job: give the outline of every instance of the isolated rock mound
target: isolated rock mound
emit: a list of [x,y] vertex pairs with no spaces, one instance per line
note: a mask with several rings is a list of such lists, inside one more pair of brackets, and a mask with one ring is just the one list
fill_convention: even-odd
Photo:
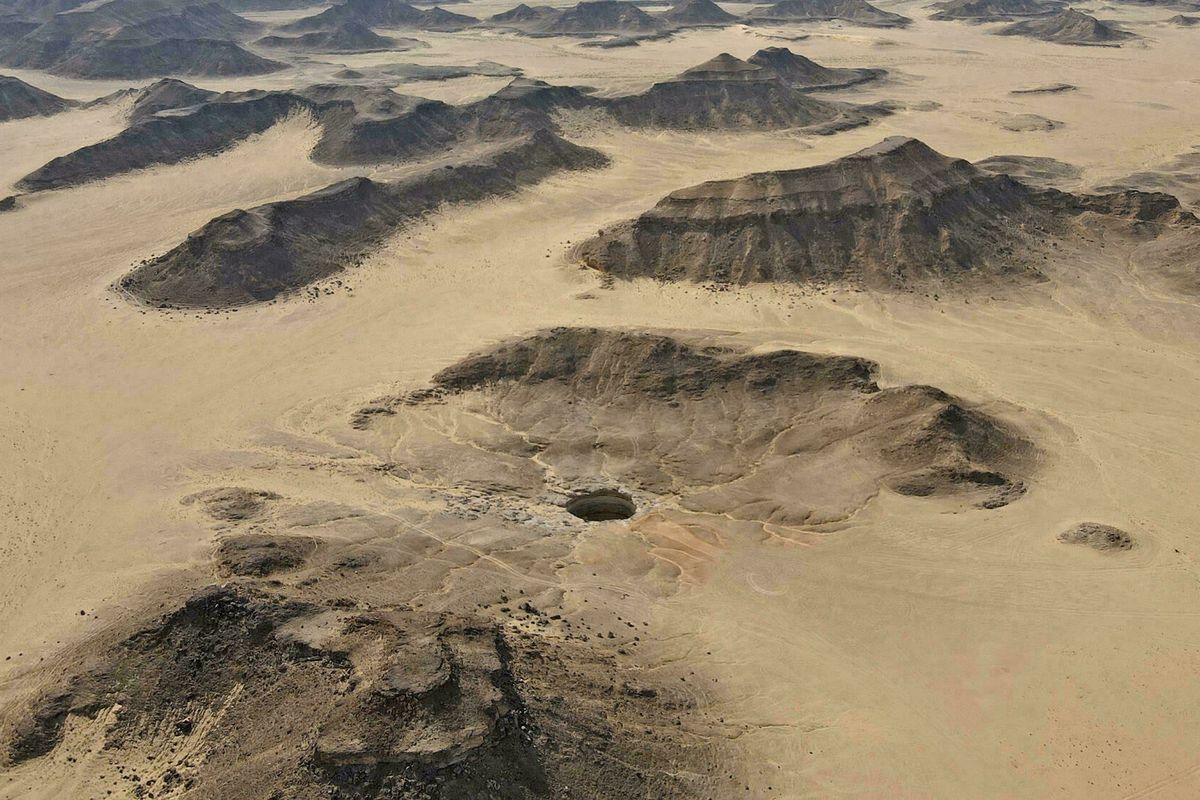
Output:
[[[613,98],[606,102],[606,107],[617,120],[628,126],[679,129],[735,129],[740,130],[806,128],[825,133],[866,124],[883,110],[822,101],[809,97],[796,83],[810,89],[815,87],[806,81],[817,81],[817,86],[830,86],[826,81],[848,85],[868,78],[862,72],[853,70],[836,71],[827,70],[786,50],[772,49],[756,52],[757,63],[742,60],[725,53],[686,71],[672,80],[657,83],[642,94]],[[786,79],[776,68],[789,73]]]
[[623,33],[647,33],[661,30],[667,26],[663,21],[646,13],[632,3],[615,0],[596,0],[592,2],[582,2],[551,17],[535,27],[538,32],[561,34]]
[[1060,94],[1077,90],[1079,87],[1075,85],[1066,83],[1053,83],[1012,90],[1009,94],[1019,95]]
[[263,514],[270,503],[281,498],[277,493],[260,490],[253,490],[242,487],[220,487],[188,496],[181,501],[185,505],[197,505],[209,516],[221,522],[241,522],[258,519]]
[[933,5],[938,11],[929,18],[936,20],[980,22],[997,21],[1005,21],[1021,17],[1037,17],[1053,15],[1063,10],[1066,4],[1055,0],[948,0]]
[[1168,22],[1180,27],[1195,27],[1200,26],[1200,16],[1194,16],[1184,15],[1180,14],[1170,18]]
[[168,78],[157,81],[141,90],[134,97],[130,118],[134,122],[146,119],[166,110],[176,110],[198,105],[208,101],[217,96],[217,92],[201,89],[183,81]]
[[231,575],[242,576],[264,577],[294,570],[304,565],[307,559],[317,548],[317,541],[308,537],[247,533],[228,537],[222,540],[217,550],[216,559],[221,570]]
[[252,76],[268,74],[284,69],[286,65],[254,55],[231,41],[199,39],[149,39],[140,41],[109,41],[77,53],[54,66],[51,72],[66,76],[95,79],[134,79],[171,74],[203,76]]
[[772,281],[845,284],[886,290],[976,281],[1009,283],[1039,279],[1040,273],[1032,265],[1033,244],[1049,235],[1068,235],[1070,220],[1088,211],[1132,221],[1170,223],[1189,221],[1173,197],[1129,192],[1106,196],[1078,196],[1032,189],[1006,176],[987,173],[962,160],[949,158],[912,139],[893,137],[855,154],[821,166],[711,182],[673,192],[637,219],[617,225],[580,245],[576,252],[584,264],[618,277],[744,283]]
[[[680,20],[671,20],[667,15],[653,16],[627,0],[594,0],[566,8],[539,5],[533,6],[522,4],[488,18],[487,23],[494,27],[506,28],[536,36],[575,36],[590,37],[604,35],[621,37],[600,43],[606,46],[636,44],[639,40],[664,36],[677,28],[712,25],[720,22],[706,22],[685,23]],[[698,0],[680,7],[680,16],[719,20],[724,12],[706,0]]]
[[1116,527],[1092,522],[1082,522],[1059,534],[1058,539],[1064,543],[1082,545],[1104,552],[1125,551],[1132,549],[1134,543],[1130,534]]
[[1117,47],[1122,42],[1138,37],[1134,34],[1120,29],[1074,9],[1068,9],[1054,16],[1018,22],[996,31],[997,36],[1019,35],[1055,43],[1084,46],[1106,46]]
[[871,68],[830,68],[821,65],[784,47],[768,47],[758,51],[748,59],[749,63],[769,70],[790,85],[811,90],[841,88],[876,79],[886,74],[886,70]]
[[[665,334],[561,327],[468,358],[434,375],[432,388],[400,396],[363,412],[357,420],[369,448],[392,454],[396,472],[427,485],[474,486],[502,499],[518,497],[535,504],[549,492],[561,493],[567,511],[580,496],[624,497],[626,505],[610,504],[614,519],[633,513],[629,492],[578,492],[597,485],[629,487],[633,492],[674,497],[685,509],[785,524],[839,519],[860,507],[883,486],[913,496],[955,495],[991,508],[1020,496],[1033,447],[1005,424],[930,386],[881,389],[872,381],[875,365],[862,359],[791,351],[751,353]],[[458,413],[489,422],[436,449],[428,443],[437,421]],[[419,457],[405,458],[411,436]]]
[[9,765],[57,752],[74,761],[70,744],[61,741],[69,722],[109,713],[114,721],[103,733],[103,748],[121,750],[127,758],[153,755],[155,766],[128,776],[137,797],[180,789],[199,796],[227,796],[232,785],[238,796],[306,798],[319,797],[531,800],[549,797],[694,797],[729,788],[721,777],[708,775],[716,748],[676,727],[692,710],[650,688],[638,692],[622,691],[613,683],[614,657],[600,648],[532,633],[470,616],[417,612],[403,606],[372,608],[310,602],[247,586],[208,586],[138,632],[112,645],[93,644],[86,669],[69,664],[64,677],[36,698],[6,713],[0,762]]
[[319,31],[334,31],[349,24],[357,24],[371,28],[378,27],[453,32],[478,23],[476,18],[447,11],[441,8],[419,9],[400,0],[347,0],[347,2],[330,7],[318,14],[281,27],[281,31],[301,33]]
[[911,19],[901,15],[884,11],[863,0],[782,0],[774,4],[753,9],[747,14],[746,19],[751,22],[780,23],[795,21],[821,21],[838,20],[871,27],[904,27],[911,23]]
[[0,122],[38,116],[49,116],[73,107],[75,103],[39,89],[14,77],[0,75]]
[[737,16],[726,11],[711,0],[681,0],[670,7],[667,11],[662,14],[660,18],[674,25],[692,27],[715,26],[722,26],[734,23],[738,20]]
[[229,307],[268,300],[332,275],[361,259],[398,228],[448,204],[470,202],[511,193],[559,171],[594,168],[606,164],[606,158],[595,151],[569,143],[546,131],[541,131],[481,162],[441,168],[399,183],[383,184],[364,178],[352,179],[300,198],[232,212],[216,218],[165,255],[142,264],[119,282],[122,289],[141,302],[162,306],[199,307]]
[[264,47],[284,48],[302,52],[329,53],[365,53],[383,51],[403,51],[425,46],[423,42],[413,39],[397,39],[381,36],[360,22],[353,21],[339,25],[329,31],[315,31],[295,36],[269,36],[258,40],[257,44]]

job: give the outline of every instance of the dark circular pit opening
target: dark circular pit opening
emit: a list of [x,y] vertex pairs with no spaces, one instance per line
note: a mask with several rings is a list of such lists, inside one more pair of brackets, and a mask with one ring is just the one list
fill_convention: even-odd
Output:
[[630,496],[617,490],[602,489],[578,495],[570,500],[564,508],[571,514],[588,522],[595,522],[630,518],[636,513],[636,507]]

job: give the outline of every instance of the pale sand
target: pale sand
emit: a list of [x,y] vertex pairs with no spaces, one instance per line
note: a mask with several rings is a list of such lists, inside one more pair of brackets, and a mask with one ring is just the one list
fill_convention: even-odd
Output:
[[[575,138],[614,156],[605,172],[560,176],[515,198],[450,212],[392,243],[345,279],[354,291],[219,315],[145,313],[110,294],[107,287],[136,261],[167,249],[217,213],[317,188],[345,175],[302,158],[315,134],[297,119],[222,156],[36,198],[16,213],[0,214],[0,440],[10,455],[0,461],[1,654],[0,676],[15,681],[64,643],[102,627],[156,578],[208,558],[211,534],[180,508],[178,498],[231,476],[296,497],[370,503],[372,487],[268,468],[286,435],[316,442],[314,464],[336,464],[327,445],[357,406],[400,385],[420,385],[435,371],[489,342],[558,324],[707,328],[737,333],[745,343],[860,355],[881,361],[883,383],[926,382],[999,409],[1029,426],[1048,456],[1025,497],[1002,510],[953,512],[944,504],[883,494],[842,526],[761,537],[711,524],[722,537],[698,559],[658,552],[684,566],[684,591],[648,603],[664,664],[684,657],[720,681],[704,694],[723,714],[732,742],[773,797],[1194,797],[1200,790],[1199,610],[1195,452],[1200,446],[1200,308],[1144,282],[1122,262],[1054,264],[1052,285],[997,301],[807,293],[766,287],[715,294],[693,287],[618,284],[612,291],[565,262],[566,247],[612,221],[633,216],[673,189],[702,180],[825,162],[895,133],[914,136],[947,153],[976,159],[1003,152],[1050,156],[1082,166],[1086,183],[1102,183],[1189,151],[1200,128],[1200,83],[1189,77],[1196,33],[1130,24],[1168,12],[1104,11],[1155,41],[1116,50],[1080,49],[985,35],[989,28],[926,21],[918,3],[886,7],[920,18],[905,32],[819,26],[792,48],[831,66],[887,66],[895,79],[840,98],[942,102],[940,111],[904,111],[869,128],[823,138],[595,132]],[[421,35],[436,46],[413,56],[420,63],[470,63],[485,55],[551,81],[589,83],[611,92],[645,85],[726,49],[742,57],[772,42],[751,29],[693,33],[627,50],[588,50],[554,39]],[[109,109],[0,126],[0,163],[9,182],[48,158],[118,129]],[[1123,527],[1139,542],[1127,555],[1102,554],[1057,543],[1059,531],[1085,518]],[[994,124],[997,112],[1038,114],[1066,123],[1058,131],[1013,133]],[[3,797],[61,796],[61,784],[24,782],[0,783]],[[1012,97],[1010,89],[1061,81],[1082,87],[1065,95]],[[84,98],[110,89],[36,76],[42,87]],[[648,539],[670,531],[667,519],[651,515],[634,524]]]

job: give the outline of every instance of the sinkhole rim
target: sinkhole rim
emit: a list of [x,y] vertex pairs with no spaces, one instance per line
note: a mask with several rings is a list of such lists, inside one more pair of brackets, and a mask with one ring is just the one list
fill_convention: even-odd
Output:
[[637,507],[629,493],[614,489],[606,488],[577,493],[563,506],[568,513],[586,522],[598,522],[628,519],[637,514]]

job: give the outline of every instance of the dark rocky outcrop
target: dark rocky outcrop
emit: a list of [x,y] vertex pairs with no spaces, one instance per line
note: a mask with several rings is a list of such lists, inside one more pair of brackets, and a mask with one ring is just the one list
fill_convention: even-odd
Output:
[[632,3],[621,0],[594,0],[566,8],[520,5],[488,19],[490,25],[512,28],[529,34],[587,36],[602,34],[618,34],[649,35],[669,31],[674,26],[665,19],[650,15]]
[[270,93],[248,99],[203,102],[182,114],[157,115],[140,118],[132,126],[116,136],[54,159],[19,181],[18,187],[25,191],[38,191],[67,187],[157,165],[178,163],[188,159],[220,152],[232,143],[268,129],[288,115],[305,108],[296,96],[284,93]]
[[280,70],[284,66],[247,52],[235,40],[257,31],[260,27],[213,3],[180,7],[129,0],[114,0],[96,7],[52,16],[47,22],[0,50],[0,63],[19,68],[46,70],[56,74],[82,78],[139,78],[173,74],[202,75],[258,75]]
[[855,70],[827,70],[786,50],[774,48],[757,52],[748,62],[726,53],[686,71],[672,80],[658,83],[643,93],[610,99],[605,104],[612,115],[623,124],[636,127],[718,130],[723,129],[752,130],[806,128],[816,132],[830,132],[868,123],[874,115],[884,113],[882,109],[867,109],[846,104],[825,102],[808,96],[803,89],[828,88],[830,81],[847,85],[874,77]]
[[[366,436],[395,453],[405,453],[404,432],[422,428],[422,410],[451,415],[460,407],[490,418],[512,438],[464,445],[461,460],[394,463],[397,471],[438,485],[457,486],[484,476],[504,476],[508,492],[534,505],[551,487],[627,486],[620,517],[631,514],[630,493],[670,496],[686,509],[782,524],[826,521],[860,508],[882,485],[911,496],[959,495],[990,508],[1020,497],[1034,448],[1008,425],[932,387],[912,386],[882,389],[874,382],[875,365],[863,359],[786,350],[753,353],[666,333],[560,327],[495,347],[457,362],[434,376],[432,386],[381,403],[358,421]],[[526,473],[517,464],[536,457],[536,468]]]
[[77,105],[72,101],[64,99],[29,84],[14,77],[0,75],[0,122],[38,116],[48,116],[59,113]]
[[670,7],[667,11],[662,14],[660,18],[673,25],[684,27],[723,26],[736,22],[738,17],[726,11],[711,0],[681,0]]
[[795,21],[818,21],[837,20],[870,27],[904,27],[911,23],[911,19],[901,15],[884,11],[863,0],[781,0],[771,5],[755,8],[745,17],[748,22],[783,23]]
[[376,27],[439,31],[456,31],[478,23],[476,18],[447,11],[441,8],[421,9],[400,0],[347,0],[347,2],[332,6],[318,14],[284,26],[280,30],[301,33],[320,31],[332,31],[347,24],[357,23],[369,27]]
[[558,171],[595,168],[607,162],[599,153],[569,143],[544,130],[484,161],[438,169],[399,183],[385,184],[362,178],[352,179],[300,198],[232,212],[216,218],[165,255],[143,263],[120,282],[121,288],[137,299],[148,304],[189,307],[226,307],[270,300],[338,272],[362,258],[399,227],[449,204],[471,202],[514,192]]
[[157,81],[141,90],[134,96],[133,105],[130,115],[131,121],[136,122],[152,117],[162,111],[182,109],[195,106],[208,101],[217,96],[217,92],[199,88],[183,81],[168,78]]
[[285,536],[254,533],[245,533],[224,538],[217,548],[216,559],[220,569],[229,575],[262,577],[295,570],[303,566],[308,558],[317,548],[317,541],[308,537],[289,535]]
[[250,581],[203,588],[137,631],[114,642],[91,644],[86,667],[70,663],[42,693],[4,712],[0,734],[0,765],[11,766],[70,747],[62,741],[68,720],[117,709],[102,746],[129,754],[164,751],[163,741],[186,744],[188,756],[126,777],[138,797],[181,790],[196,797],[383,798],[534,800],[552,797],[652,797],[676,800],[733,790],[711,765],[716,749],[678,726],[700,712],[646,676],[636,692],[616,692],[612,676],[621,667],[612,649],[540,634],[471,615],[417,611],[407,607],[309,601]]
[[490,97],[462,106],[396,94],[390,90],[332,84],[313,86],[289,92],[206,93],[179,81],[155,83],[135,99],[132,125],[116,136],[56,158],[18,183],[25,192],[63,188],[152,166],[178,163],[196,157],[215,154],[252,135],[263,132],[293,113],[309,113],[323,132],[311,156],[321,162],[339,164],[396,162],[427,157],[460,143],[505,140],[556,127],[551,115],[555,110],[592,104],[579,90],[520,80]]
[[616,225],[579,246],[577,253],[585,264],[617,277],[748,283],[770,281],[845,284],[887,289],[977,281],[1011,283],[1039,279],[1031,257],[1037,243],[1049,236],[1070,236],[1072,219],[1089,212],[1137,223],[1189,224],[1195,221],[1171,196],[1131,192],[1094,196],[1035,190],[1007,176],[990,174],[962,160],[947,158],[914,139],[894,137],[858,153],[820,166],[707,183],[673,192],[637,219]]
[[886,74],[885,70],[873,68],[832,68],[823,66],[784,47],[768,47],[758,51],[748,58],[749,63],[770,70],[788,84],[795,87],[810,90],[843,88],[879,78]]
[[428,157],[462,144],[501,141],[543,130],[557,131],[556,113],[574,109],[606,109],[620,122],[629,126],[683,129],[803,129],[813,133],[826,133],[867,123],[887,109],[821,101],[805,95],[805,91],[849,85],[877,76],[877,70],[827,69],[786,50],[771,48],[754,54],[759,63],[743,62],[726,54],[640,94],[614,98],[596,98],[580,90],[519,78],[489,97],[460,106],[397,94],[387,89],[330,84],[283,92],[214,93],[174,80],[160,81],[135,96],[130,128],[113,137],[55,159],[21,180],[20,187],[27,192],[63,188],[144,168],[215,154],[250,136],[262,132],[294,113],[308,113],[322,131],[311,157],[326,164],[359,164],[401,162]]
[[269,36],[258,40],[257,44],[264,47],[289,49],[299,52],[330,53],[363,53],[383,51],[404,51],[426,46],[423,42],[413,39],[398,39],[381,36],[362,23],[351,21],[339,25],[328,31],[315,31],[295,36]]
[[1126,532],[1116,527],[1094,522],[1082,522],[1059,534],[1058,539],[1062,543],[1081,545],[1103,552],[1116,552],[1127,551],[1133,548],[1134,544],[1133,538]]
[[929,18],[936,20],[977,22],[1008,21],[1016,18],[1049,16],[1062,11],[1066,4],[1057,0],[947,0],[932,5],[938,11]]
[[995,34],[1004,36],[1017,35],[1062,44],[1085,46],[1104,46],[1117,47],[1122,42],[1138,37],[1134,34],[1120,29],[1074,9],[1068,9],[1052,16],[1018,22],[998,30]]

